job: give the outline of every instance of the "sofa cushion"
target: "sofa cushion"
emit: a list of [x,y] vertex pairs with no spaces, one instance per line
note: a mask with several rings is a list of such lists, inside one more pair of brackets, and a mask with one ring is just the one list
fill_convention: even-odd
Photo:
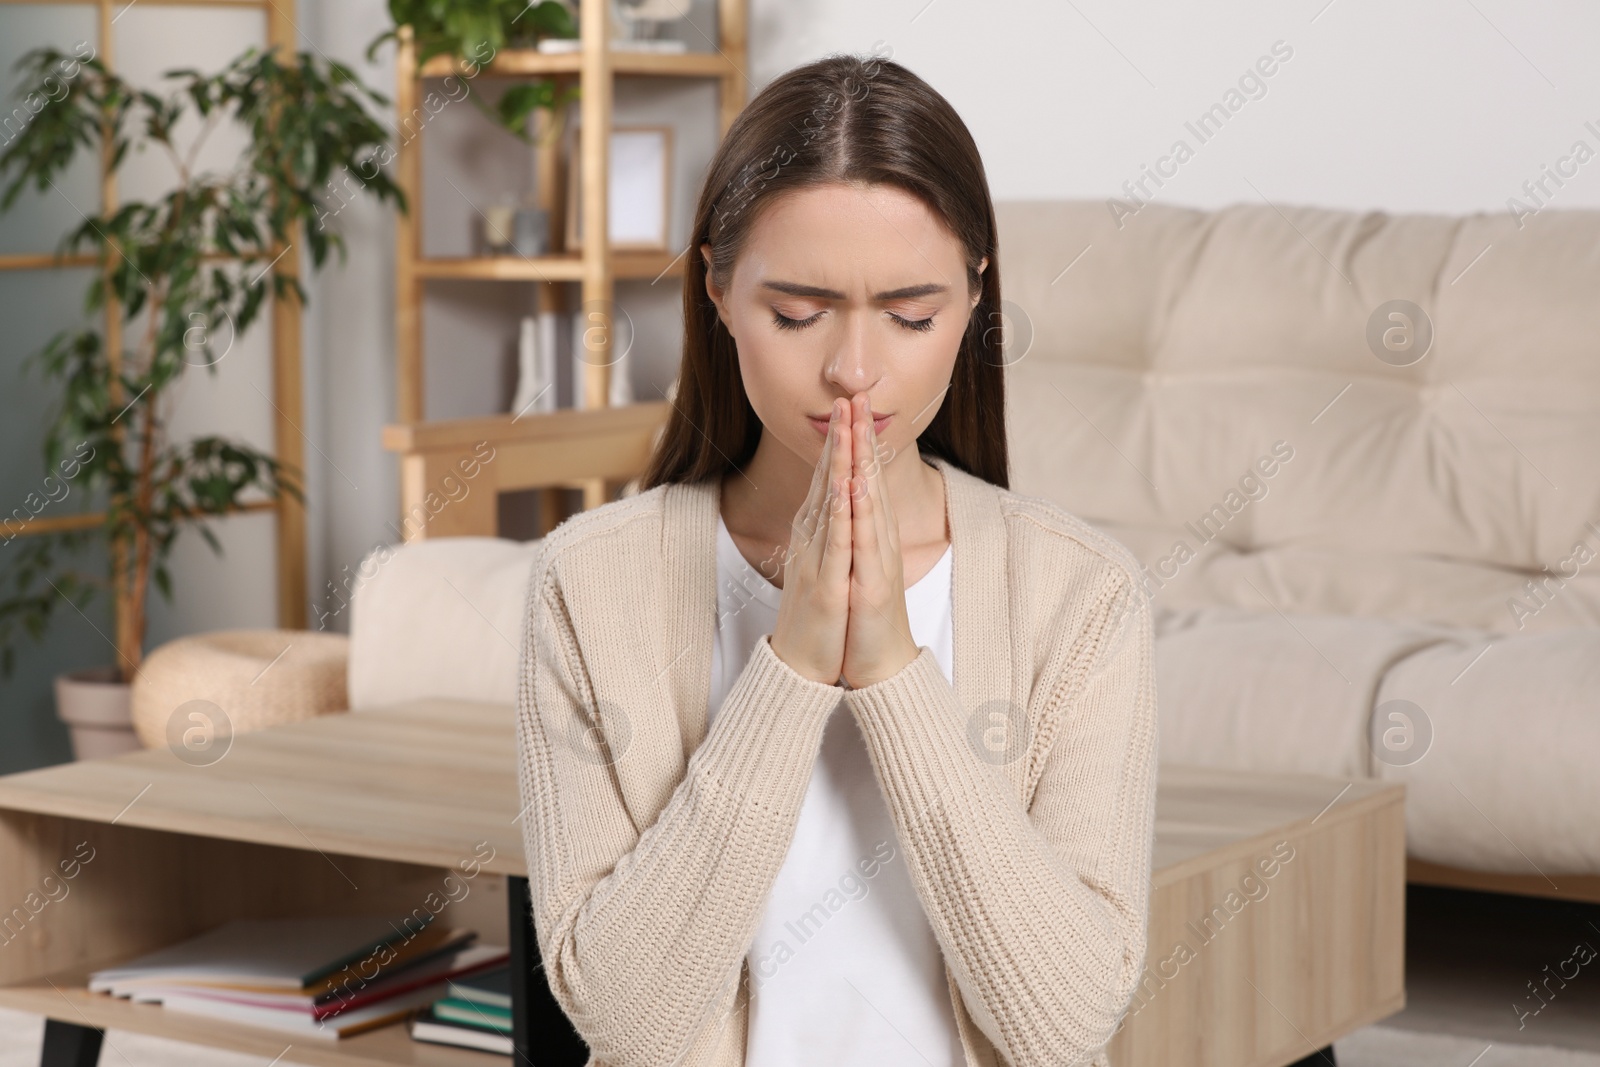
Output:
[[[1472,579],[1490,603],[1558,570],[1581,541],[1595,554],[1576,568],[1586,591],[1548,616],[1591,625],[1600,620],[1600,349],[1600,211],[1544,211],[1520,228],[1504,211],[1465,216],[1397,215],[1249,202],[1211,212],[1149,203],[1119,229],[1102,200],[997,203],[1008,329],[1007,410],[1014,487],[1055,501],[1090,522],[1155,531],[1149,551],[1165,549],[1208,515],[1220,546],[1255,557],[1297,598],[1281,609],[1417,617],[1457,625],[1444,606],[1415,603],[1434,591],[1449,599],[1443,582],[1396,604],[1395,569],[1366,563],[1380,556],[1478,567]],[[1368,343],[1368,326],[1385,302],[1410,299],[1424,310],[1434,333],[1427,355],[1404,367],[1380,360]],[[1237,579],[1211,585],[1220,602],[1257,610],[1260,596]]]
[[1529,875],[1600,871],[1600,778],[1591,765],[1600,743],[1600,628],[1571,628],[1543,633],[1492,635],[1473,630],[1332,615],[1291,615],[1213,607],[1154,611],[1160,740],[1163,761],[1263,771],[1295,771],[1346,777],[1378,777],[1405,783],[1408,850],[1420,859],[1474,869]]
[[1379,777],[1405,782],[1408,851],[1423,860],[1475,869],[1559,879],[1563,873],[1600,873],[1600,777],[1594,765],[1600,746],[1600,629],[1577,629],[1492,637],[1467,635],[1420,649],[1393,667],[1378,690],[1373,732],[1385,729],[1391,700],[1411,700],[1425,713],[1432,743],[1415,763],[1375,763]]
[[[1100,521],[1095,526],[1130,548],[1143,566],[1146,587],[1157,603],[1172,610],[1225,604],[1255,611],[1279,610],[1289,614],[1341,614],[1403,622],[1419,621],[1501,634],[1546,632],[1578,626],[1600,628],[1600,566],[1569,567],[1576,574],[1568,579],[1558,568],[1536,579],[1524,571],[1447,557],[1349,550],[1288,544],[1250,548],[1215,538],[1205,542],[1190,528],[1176,531]],[[1575,544],[1600,559],[1600,532],[1588,531]]]
[[436,538],[377,548],[361,564],[352,602],[349,689],[351,710],[426,697],[440,697],[491,702],[514,708],[528,569],[541,542],[476,536]]
[[1449,636],[1446,630],[1425,625],[1366,620],[1336,615],[1287,615],[1222,606],[1179,610],[1157,607],[1154,612],[1161,758],[1166,761],[1272,772],[1298,772],[1344,777],[1373,777],[1367,729],[1374,699],[1393,664]]

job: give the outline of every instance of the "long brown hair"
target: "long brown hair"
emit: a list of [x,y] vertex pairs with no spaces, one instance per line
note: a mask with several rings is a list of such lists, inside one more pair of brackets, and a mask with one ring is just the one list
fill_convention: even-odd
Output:
[[[1002,357],[1001,303],[995,214],[979,152],[968,129],[946,99],[903,65],[874,56],[832,55],[788,71],[764,88],[734,121],[711,162],[697,206],[692,241],[686,256],[682,361],[673,409],[638,485],[639,492],[670,482],[696,482],[742,468],[754,454],[763,428],[744,390],[734,343],[707,292],[702,242],[711,246],[712,276],[725,288],[750,229],[764,205],[786,192],[832,183],[889,184],[920,198],[964,245],[969,293],[982,290],[964,332],[949,388],[933,420],[918,437],[919,450],[1003,488],[1009,488]],[[990,262],[980,275],[977,268],[986,255]]]

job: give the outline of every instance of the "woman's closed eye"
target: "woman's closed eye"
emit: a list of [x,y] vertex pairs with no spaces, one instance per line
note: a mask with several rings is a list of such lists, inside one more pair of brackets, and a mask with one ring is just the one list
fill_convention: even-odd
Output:
[[[814,324],[821,317],[822,311],[804,319],[796,319],[785,316],[774,309],[773,324],[781,329],[798,331],[805,329]],[[917,320],[907,319],[890,312],[889,317],[904,328],[917,332],[924,332],[932,329],[934,316],[931,315],[924,319]]]

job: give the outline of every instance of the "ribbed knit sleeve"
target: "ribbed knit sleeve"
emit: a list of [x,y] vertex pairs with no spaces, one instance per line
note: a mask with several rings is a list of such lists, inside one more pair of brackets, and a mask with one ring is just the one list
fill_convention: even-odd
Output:
[[[679,784],[651,825],[634,828],[606,753],[622,747],[618,735],[629,719],[675,715],[672,707],[618,708],[595,701],[555,574],[542,559],[534,563],[524,627],[517,708],[522,824],[539,947],[551,992],[599,1062],[615,1067],[693,1063],[713,1045],[737,991],[736,982],[765,899],[787,853],[829,713],[838,705],[843,689],[803,677],[777,657],[764,635],[729,691]],[[598,732],[612,747],[570,741]],[[626,749],[616,759],[651,759],[649,752]]]
[[[970,1015],[1012,1067],[1053,1067],[1089,1063],[1110,1039],[1134,989],[1145,955],[1157,756],[1152,624],[1148,599],[1130,588],[1133,578],[1118,568],[1074,639],[1090,643],[1082,655],[1054,655],[1047,662],[1063,664],[1056,676],[1036,678],[1033,691],[1058,701],[1059,726],[1027,811],[1004,773],[969,741],[969,719],[977,709],[963,708],[927,646],[900,673],[847,694],[906,852],[913,880]],[[1132,628],[1113,639],[1120,624]]]

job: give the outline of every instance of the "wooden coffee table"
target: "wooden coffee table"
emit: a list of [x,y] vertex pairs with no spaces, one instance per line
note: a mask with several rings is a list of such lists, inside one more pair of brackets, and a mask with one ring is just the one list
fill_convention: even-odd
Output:
[[[504,1067],[505,1056],[413,1042],[398,1024],[337,1041],[314,1041],[177,1013],[86,991],[88,972],[240,917],[438,910],[440,920],[475,927],[484,941],[512,945],[517,1048],[539,1067],[584,1063],[584,1054],[543,982],[528,914],[511,715],[503,705],[428,700],[286,724],[236,738],[226,756],[203,767],[157,749],[0,777],[0,1005],[47,1017],[44,1067],[94,1067],[106,1028],[129,1030],[294,1062],[332,1067],[397,1064],[419,1067]],[[1401,787],[1304,776],[1275,776],[1165,766],[1161,768],[1147,976],[1111,1051],[1117,1067],[1281,1067],[1402,1006],[1404,849]]]
[[1143,980],[1109,1052],[1115,1067],[1283,1067],[1309,1057],[1338,1038],[1404,1008],[1404,946],[1405,864],[1403,786],[1375,781],[1215,770],[1167,764],[1159,771],[1148,950]]

